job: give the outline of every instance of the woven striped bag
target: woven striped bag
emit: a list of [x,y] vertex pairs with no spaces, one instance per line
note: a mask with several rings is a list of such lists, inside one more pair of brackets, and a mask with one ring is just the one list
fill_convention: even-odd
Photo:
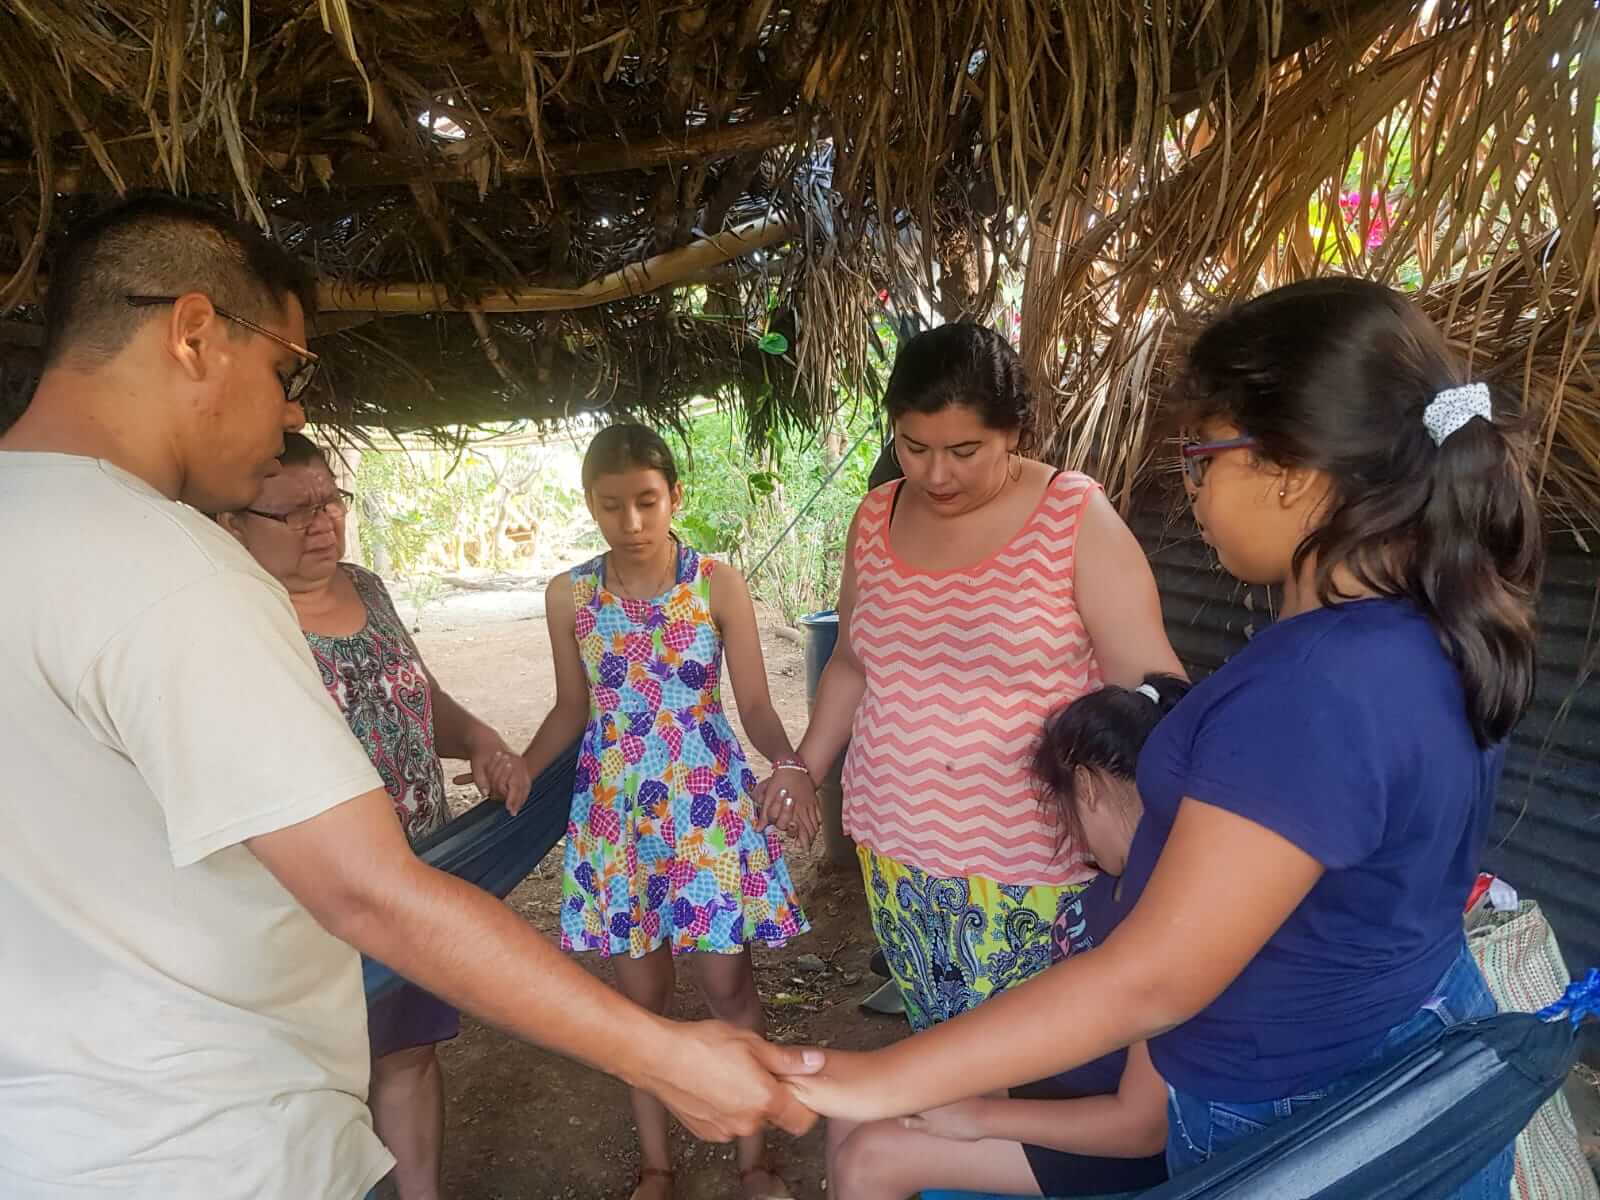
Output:
[[[1466,916],[1467,943],[1502,1011],[1535,1012],[1561,997],[1571,979],[1550,926],[1536,902],[1523,900],[1515,913],[1480,911]],[[1600,1200],[1600,1187],[1579,1146],[1574,1120],[1563,1092],[1558,1090],[1536,1115],[1518,1139],[1511,1200]]]

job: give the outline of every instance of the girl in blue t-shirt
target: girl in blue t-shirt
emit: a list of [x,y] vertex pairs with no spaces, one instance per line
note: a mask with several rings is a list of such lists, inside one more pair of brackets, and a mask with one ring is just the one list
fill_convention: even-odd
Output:
[[[1057,1197],[1104,1196],[1144,1190],[1166,1182],[1167,1092],[1143,1042],[1057,1075],[998,1094],[961,1100],[905,1120],[830,1123],[828,1177],[832,1200],[899,1200],[937,1188]],[[1090,860],[1102,873],[1086,887],[1062,898],[1051,935],[1053,962],[1084,954],[1104,942],[1131,905],[1120,880],[1142,812],[1134,771],[1142,748],[1158,722],[1190,688],[1185,679],[1152,674],[1136,690],[1110,685],[1060,707],[1046,721],[1031,767],[1042,803],[1056,810],[1068,841],[1086,848]]]
[[[1533,602],[1543,556],[1538,517],[1515,425],[1450,352],[1439,333],[1397,293],[1372,282],[1345,278],[1308,281],[1271,291],[1216,321],[1191,348],[1179,393],[1191,438],[1181,453],[1196,520],[1225,568],[1244,582],[1281,587],[1281,618],[1192,691],[1149,739],[1137,775],[1146,811],[1123,878],[1140,899],[1105,945],[916,1038],[867,1056],[831,1052],[823,1075],[791,1084],[817,1112],[863,1120],[916,1111],[1081,1063],[1142,1039],[1171,1090],[1167,1158],[1175,1173],[1321,1099],[1368,1065],[1404,1055],[1451,1023],[1492,1013],[1494,1005],[1465,947],[1460,915],[1484,845],[1506,739],[1532,699],[1535,657]],[[1456,1196],[1505,1198],[1512,1162],[1509,1145]]]

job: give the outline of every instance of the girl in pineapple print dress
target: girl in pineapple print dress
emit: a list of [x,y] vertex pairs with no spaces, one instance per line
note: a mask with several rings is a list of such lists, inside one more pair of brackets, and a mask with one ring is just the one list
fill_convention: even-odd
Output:
[[[742,724],[756,748],[776,764],[797,807],[812,813],[813,790],[770,699],[753,606],[740,574],[678,542],[669,526],[683,495],[670,449],[645,426],[624,424],[602,430],[588,449],[582,469],[586,500],[610,551],[553,580],[547,592],[547,615],[557,675],[557,702],[523,755],[531,771],[538,774],[581,734],[582,741],[566,841],[561,927],[563,947],[608,956],[620,991],[653,1012],[664,1013],[673,992],[675,958],[681,955],[715,1016],[760,1035],[763,1017],[749,954],[753,944],[775,947],[808,930],[776,834],[761,827],[752,795],[757,782],[722,705],[720,686],[724,657],[737,694]],[[631,1095],[643,1163],[633,1200],[667,1200],[673,1190],[666,1109],[653,1097],[636,1089]],[[740,1138],[737,1154],[742,1194],[751,1200],[791,1194],[767,1165],[763,1135]]]

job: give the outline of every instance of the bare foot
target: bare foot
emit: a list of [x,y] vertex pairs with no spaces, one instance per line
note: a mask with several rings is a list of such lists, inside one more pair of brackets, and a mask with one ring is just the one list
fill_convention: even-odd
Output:
[[759,1166],[740,1173],[740,1186],[742,1200],[794,1200],[793,1194],[784,1181],[775,1173],[765,1167]]
[[652,1168],[646,1168],[641,1171],[641,1177],[632,1194],[631,1200],[673,1200],[673,1175],[671,1171]]

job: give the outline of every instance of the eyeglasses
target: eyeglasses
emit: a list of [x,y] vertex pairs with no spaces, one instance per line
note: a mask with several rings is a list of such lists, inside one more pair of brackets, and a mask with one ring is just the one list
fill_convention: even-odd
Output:
[[284,524],[291,532],[304,533],[320,514],[326,512],[329,517],[336,520],[347,515],[354,496],[349,492],[339,488],[336,495],[316,504],[297,508],[287,513],[275,513],[248,507],[243,512]]
[[1197,489],[1203,485],[1212,457],[1230,450],[1254,447],[1259,444],[1255,437],[1242,437],[1206,443],[1191,443],[1183,445],[1180,452],[1188,484]]
[[[320,358],[316,353],[256,323],[213,305],[218,316],[243,328],[267,338],[290,350],[300,358],[300,365],[286,377],[279,377],[287,401],[295,402],[306,392],[318,370]],[[125,300],[132,307],[146,307],[174,304],[180,297],[166,296],[126,295]]]

